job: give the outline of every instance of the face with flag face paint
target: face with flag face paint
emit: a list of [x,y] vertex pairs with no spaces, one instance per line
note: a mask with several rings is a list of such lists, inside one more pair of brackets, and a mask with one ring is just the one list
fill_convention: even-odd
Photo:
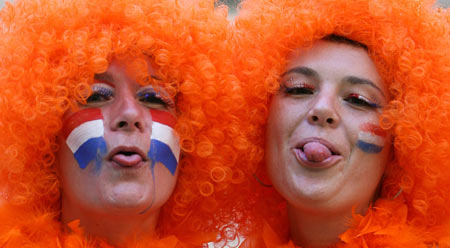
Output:
[[[167,200],[175,187],[177,176],[177,166],[180,152],[179,139],[173,128],[176,122],[173,99],[168,98],[162,90],[157,91],[151,86],[141,86],[128,74],[124,64],[118,61],[113,61],[106,72],[95,76],[95,81],[92,87],[92,94],[78,112],[67,112],[64,118],[63,134],[58,138],[61,148],[57,155],[59,166],[58,170],[62,186],[63,218],[65,222],[75,219],[89,218],[89,215],[108,214],[126,214],[143,215],[157,211]],[[149,73],[158,81],[152,68],[149,64]]]
[[275,187],[287,200],[292,209],[301,209],[310,213],[349,213],[354,205],[359,213],[365,210],[373,199],[389,157],[390,151],[390,135],[379,127],[379,116],[383,107],[389,100],[388,92],[366,50],[353,45],[326,41],[317,41],[311,48],[294,51],[282,77],[282,85],[278,93],[274,95],[270,106],[266,137],[266,161],[269,173]]

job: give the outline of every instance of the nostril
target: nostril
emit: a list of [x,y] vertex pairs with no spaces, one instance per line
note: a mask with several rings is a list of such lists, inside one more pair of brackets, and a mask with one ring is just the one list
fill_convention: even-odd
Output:
[[135,127],[140,130],[141,128],[142,130],[142,126],[140,122],[135,122]]
[[118,127],[121,128],[126,127],[127,126],[127,122],[125,121],[121,121],[118,123]]
[[331,118],[327,118],[326,122],[329,124],[332,124],[334,120]]
[[312,119],[314,122],[318,121],[318,117],[317,116],[313,116]]

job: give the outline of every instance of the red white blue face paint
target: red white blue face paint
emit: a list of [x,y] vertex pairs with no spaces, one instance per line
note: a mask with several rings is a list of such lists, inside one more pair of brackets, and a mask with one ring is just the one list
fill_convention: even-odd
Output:
[[357,146],[363,151],[367,153],[369,153],[376,154],[381,152],[384,146],[385,142],[386,132],[378,126],[373,124],[367,123],[365,123],[360,126],[361,131],[358,136]]
[[72,152],[81,169],[85,169],[91,161],[96,161],[95,165],[98,170],[100,168],[102,159],[107,150],[106,143],[104,139],[104,132],[103,117],[100,109],[96,108],[87,108],[89,109],[84,109],[73,114],[64,122],[63,134],[66,140],[66,144]]
[[152,171],[157,162],[163,164],[171,173],[173,175],[175,174],[179,159],[180,151],[180,145],[178,136],[173,128],[176,123],[176,119],[170,112],[152,109],[150,111],[153,120],[151,140],[150,149],[148,156],[151,160],[151,165]]

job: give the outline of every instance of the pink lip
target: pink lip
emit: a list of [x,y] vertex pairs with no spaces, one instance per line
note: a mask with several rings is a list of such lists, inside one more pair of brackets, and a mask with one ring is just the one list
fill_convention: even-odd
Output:
[[106,160],[111,161],[118,165],[122,167],[135,167],[148,160],[142,150],[136,147],[130,147],[121,146],[114,148],[108,155]]
[[[298,162],[302,165],[309,168],[320,168],[322,169],[331,167],[336,164],[344,158],[341,156],[339,151],[329,142],[323,139],[319,138],[307,138],[302,140],[292,149]],[[305,154],[302,149],[305,144],[309,143],[310,142],[317,142],[322,144],[328,148],[332,153],[332,155],[326,159],[320,162],[313,162],[308,160]]]

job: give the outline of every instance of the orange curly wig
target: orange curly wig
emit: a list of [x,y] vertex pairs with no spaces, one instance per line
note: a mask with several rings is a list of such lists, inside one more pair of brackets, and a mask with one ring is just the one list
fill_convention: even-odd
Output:
[[[432,8],[433,1],[388,0],[246,0],[241,5],[241,10],[235,22],[235,66],[239,69],[236,74],[242,82],[246,96],[248,117],[243,121],[254,129],[247,133],[252,144],[264,149],[265,126],[268,114],[268,106],[271,96],[278,90],[280,75],[285,68],[287,55],[298,47],[305,47],[330,34],[336,34],[367,45],[371,57],[375,63],[384,83],[388,85],[392,99],[380,116],[380,125],[385,129],[392,129],[394,136],[393,145],[395,153],[394,159],[388,164],[382,184],[382,191],[380,196],[364,216],[355,214],[347,231],[341,235],[338,247],[436,247],[449,247],[450,209],[450,124],[450,86],[447,82],[450,75],[450,39],[448,22]],[[255,197],[259,199],[258,203],[248,207],[254,216],[262,216],[278,233],[268,230],[263,222],[255,222],[256,228],[263,228],[263,240],[269,248],[280,242],[277,235],[286,242],[288,238],[284,200],[271,190],[260,186],[270,183],[264,171],[263,154],[259,154],[252,162],[260,167],[256,172],[261,182],[253,184]]]
[[[207,239],[215,239],[217,227],[239,218],[230,210],[216,215],[223,205],[233,209],[233,199],[245,199],[236,189],[245,183],[244,177],[246,169],[238,168],[235,164],[251,164],[253,148],[240,130],[239,120],[243,118],[244,99],[241,86],[233,72],[229,26],[226,17],[226,6],[214,7],[214,2],[200,0],[196,2],[168,0],[117,0],[113,1],[97,0],[17,0],[13,4],[7,3],[0,13],[0,151],[0,195],[4,202],[0,210],[0,247],[96,247],[100,245],[99,241],[86,239],[75,225],[70,235],[63,232],[60,221],[60,184],[54,168],[55,154],[58,148],[55,138],[62,128],[62,116],[65,111],[76,107],[78,102],[84,102],[89,93],[94,74],[104,72],[113,57],[128,59],[127,67],[141,84],[154,83],[149,80],[145,58],[158,65],[157,75],[162,76],[164,83],[163,87],[173,96],[177,96],[177,130],[181,137],[182,158],[179,166],[180,174],[175,192],[163,209],[158,228],[161,237],[169,236],[154,247],[172,247],[178,243],[170,235],[174,235],[188,245],[201,243]],[[197,235],[198,231],[206,235]]]

